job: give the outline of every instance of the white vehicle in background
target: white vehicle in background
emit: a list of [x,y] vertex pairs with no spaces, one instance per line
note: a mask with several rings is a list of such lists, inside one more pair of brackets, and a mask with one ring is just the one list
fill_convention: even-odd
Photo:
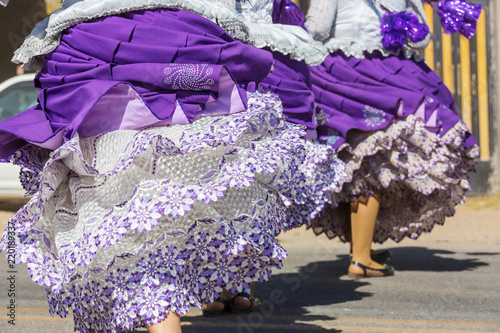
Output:
[[[0,84],[0,121],[7,119],[37,104],[38,91],[33,84],[34,74],[25,74],[10,78]],[[17,166],[7,163],[0,163],[0,199],[19,199],[23,197],[24,191],[19,180],[19,174],[20,170]]]

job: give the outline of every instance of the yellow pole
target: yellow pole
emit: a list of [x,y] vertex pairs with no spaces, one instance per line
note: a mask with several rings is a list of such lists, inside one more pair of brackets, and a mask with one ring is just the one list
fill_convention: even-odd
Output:
[[[431,40],[426,48],[425,47],[424,54],[425,60],[430,69],[434,70],[434,43],[432,39]],[[426,3],[424,4],[425,12],[426,16],[430,30],[431,35],[434,33],[433,10],[432,6]]]
[[470,60],[470,55],[469,40],[464,37],[460,37],[460,53],[461,75],[461,89],[462,119],[471,131],[472,129],[472,120],[471,97],[471,88],[470,83],[471,79]]
[[454,88],[454,75],[453,71],[452,52],[452,40],[451,35],[442,32],[442,50],[443,72],[443,81],[453,95],[455,93]]
[[46,11],[47,15],[49,15],[53,13],[55,11],[61,8],[61,6],[58,0],[45,0],[46,7]]
[[476,35],[477,47],[478,97],[479,132],[479,141],[481,150],[480,155],[480,160],[489,160],[490,158],[489,116],[488,97],[488,84],[487,61],[487,51],[486,42],[487,44],[486,27],[485,12],[483,8],[479,21],[477,23]]

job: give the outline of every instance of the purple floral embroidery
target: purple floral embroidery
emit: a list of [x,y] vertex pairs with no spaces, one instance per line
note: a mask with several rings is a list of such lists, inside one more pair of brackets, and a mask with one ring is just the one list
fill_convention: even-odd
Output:
[[198,91],[211,89],[215,82],[213,77],[214,73],[214,68],[207,64],[174,64],[169,64],[169,67],[165,68],[164,73],[167,77],[164,79],[164,83],[167,85],[167,89],[176,90],[193,90]]
[[231,292],[236,293],[236,292],[240,292],[244,289],[248,287],[252,281],[252,279],[248,274],[248,273],[241,270],[236,270],[238,271],[233,272],[230,274],[231,278],[234,282],[233,288],[231,288]]
[[77,315],[83,316],[84,315],[86,311],[86,307],[89,301],[88,296],[86,296],[82,287],[78,285],[74,285],[70,290],[70,294],[72,295],[72,299],[67,301],[72,303],[70,303],[74,313]]
[[73,256],[72,254],[73,261],[75,265],[88,265],[95,255],[97,251],[97,247],[95,243],[95,239],[91,235],[90,233],[86,233],[78,241],[74,243]]
[[132,330],[135,325],[136,315],[133,307],[129,307],[128,303],[116,302],[113,307],[113,321],[116,322],[119,327],[123,327],[125,329]]
[[81,315],[77,313],[74,313],[74,323],[75,331],[77,331],[85,333],[90,333],[90,322],[91,322],[90,318],[85,315]]
[[172,217],[178,217],[184,215],[191,209],[194,202],[195,192],[192,190],[184,186],[174,186],[165,188],[161,194],[158,199],[161,202],[159,207],[162,213]]
[[215,264],[215,268],[210,272],[212,273],[209,277],[208,276],[209,280],[216,281],[220,284],[222,284],[222,281],[227,284],[229,281],[230,275],[235,273],[238,269],[237,266],[233,264],[231,259],[225,258],[226,259],[221,259],[217,260]]
[[223,290],[218,282],[214,280],[210,280],[204,277],[200,277],[199,279],[200,283],[201,284],[203,289],[201,294],[202,300],[206,302],[210,302],[213,301],[212,296],[215,294],[220,294]]
[[142,199],[142,198],[134,201],[130,208],[129,212],[127,216],[130,227],[138,231],[148,231],[154,228],[160,220],[161,216],[159,212],[160,209],[156,202],[150,199]]
[[68,310],[64,303],[64,297],[62,293],[51,293],[48,289],[46,290],[48,301],[50,314],[54,316],[56,314],[64,318],[68,315]]
[[211,203],[219,200],[222,198],[226,191],[226,187],[222,185],[216,184],[207,184],[209,185],[200,186],[200,187],[197,192],[197,199],[202,201],[206,203]]
[[174,255],[179,251],[173,246],[168,246],[162,251],[161,258],[163,264],[167,273],[168,274],[173,277],[177,276],[177,273],[182,271],[184,268],[185,260]]
[[233,229],[227,226],[222,226],[219,230],[217,234],[217,239],[221,239],[219,247],[220,251],[228,255],[236,255],[244,250],[245,246],[246,246],[247,242],[242,236],[235,233]]
[[186,294],[187,294],[185,290],[178,288],[176,289],[172,288],[167,294],[168,300],[169,298],[170,306],[172,311],[181,314],[186,314],[189,310],[189,306],[186,301],[187,297],[188,298]]
[[246,187],[250,185],[253,181],[254,175],[252,171],[248,165],[241,163],[243,162],[239,162],[234,164],[228,165],[224,171],[226,175],[226,179],[225,184],[231,187]]
[[126,223],[121,216],[112,216],[111,218],[106,220],[97,231],[97,235],[95,236],[96,244],[102,246],[103,248],[108,247],[116,243],[126,232],[129,225],[128,220]]
[[186,245],[186,250],[188,250],[190,254],[190,260],[199,260],[206,261],[210,258],[211,260],[215,255],[216,250],[211,243],[212,239],[207,233],[203,232],[195,237],[191,237]]
[[154,324],[155,318],[159,317],[160,312],[165,313],[169,304],[168,300],[168,296],[159,289],[151,289],[150,287],[146,287],[137,295],[136,299],[137,309],[140,316],[144,319],[146,323],[150,324]]
[[102,297],[101,296],[102,292],[101,288],[102,289],[97,281],[93,281],[86,284],[85,289],[84,287],[84,292],[86,296],[90,301],[90,305],[92,305],[96,311],[104,311],[104,308],[107,307]]
[[109,275],[106,281],[108,286],[113,287],[113,298],[120,302],[128,300],[131,294],[131,292],[128,287],[131,282],[131,276],[127,269],[119,269],[110,275]]
[[[278,268],[285,254],[274,237],[289,226],[293,218],[286,215],[312,208],[302,205],[303,197],[310,197],[319,201],[334,177],[329,171],[331,150],[326,147],[313,149],[303,142],[304,129],[283,121],[280,101],[274,95],[248,94],[248,111],[219,117],[202,117],[190,125],[154,127],[138,131],[116,131],[88,138],[75,137],[53,152],[40,173],[41,183],[29,204],[13,217],[17,232],[15,244],[21,262],[27,262],[34,281],[48,287],[48,299],[53,313],[64,315],[72,308],[76,329],[86,333],[91,326],[98,331],[114,333],[135,328],[143,322],[150,324],[160,321],[171,310],[180,313],[188,312],[189,304],[201,307],[201,302],[215,299],[223,288],[241,291],[253,278],[263,281],[269,278],[272,268]],[[221,199],[240,204],[238,217],[219,209]],[[316,172],[325,175],[324,186],[305,182]],[[8,240],[4,236],[0,242],[0,248],[6,249]],[[126,190],[113,195],[118,185]],[[249,193],[248,199],[233,193]],[[230,187],[247,188],[243,192]]]
[[30,276],[35,283],[46,286],[55,286],[61,283],[61,281],[56,269],[53,265],[51,260],[47,256],[42,258],[35,258],[28,263],[28,269]]
[[150,254],[147,259],[143,259],[139,260],[136,269],[136,274],[141,277],[141,283],[147,286],[158,286],[165,279],[167,270],[164,263],[161,255],[157,254]]

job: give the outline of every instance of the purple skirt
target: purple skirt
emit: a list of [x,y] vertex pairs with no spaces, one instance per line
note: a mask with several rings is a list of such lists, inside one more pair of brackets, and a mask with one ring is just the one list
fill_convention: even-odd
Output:
[[273,72],[262,81],[261,85],[264,91],[269,91],[279,96],[283,104],[283,111],[287,121],[305,126],[307,129],[307,137],[313,139],[317,139],[315,98],[312,89],[309,69],[305,62],[294,60],[280,53],[268,50],[272,53],[275,62]]
[[191,123],[196,116],[228,114],[244,110],[246,106],[246,93],[240,86],[255,86],[268,75],[272,68],[273,58],[270,53],[235,40],[216,24],[191,13],[179,10],[164,10],[162,16],[150,11],[133,12],[97,20],[71,28],[62,35],[61,42],[55,51],[43,56],[44,67],[35,80],[35,85],[40,91],[39,98],[40,104],[12,118],[0,123],[0,158],[5,161],[13,152],[28,142],[50,149],[55,149],[78,133],[84,137],[119,129],[137,129],[158,125]]
[[[254,280],[266,281],[287,255],[275,238],[280,232],[309,221],[322,209],[332,187],[340,182],[344,168],[330,148],[304,140],[305,128],[284,120],[283,105],[292,119],[309,123],[314,111],[307,106],[294,110],[291,98],[282,103],[275,94],[262,92],[257,87],[268,75],[273,65],[272,53],[236,41],[214,23],[197,15],[179,10],[153,10],[122,14],[76,25],[65,32],[57,49],[43,57],[44,67],[35,82],[41,90],[38,106],[0,124],[1,155],[22,167],[21,179],[32,199],[12,217],[0,243],[0,250],[15,249],[17,263],[26,263],[33,282],[46,287],[51,313],[64,317],[72,310],[76,329],[80,331],[118,332],[133,329],[143,323],[150,325],[162,321],[170,311],[185,315],[190,306],[213,301],[225,287],[232,292],[241,291]],[[307,86],[274,75],[263,88],[285,96],[294,91],[308,90]],[[275,75],[289,68],[278,63]]]
[[453,215],[457,205],[463,202],[469,186],[467,173],[474,169],[478,148],[475,140],[456,112],[452,95],[438,76],[423,63],[401,57],[383,57],[378,53],[368,54],[362,59],[346,56],[340,51],[328,57],[320,66],[310,67],[314,93],[320,110],[318,117],[318,134],[321,141],[335,148],[343,161],[347,163],[349,176],[338,199],[342,204],[329,206],[312,224],[316,233],[325,233],[331,238],[338,236],[344,240],[349,240],[349,221],[348,204],[361,194],[370,195],[375,191],[380,191],[382,199],[376,227],[374,241],[381,243],[390,238],[398,242],[406,237],[416,239],[423,232],[429,232],[435,224],[443,224],[445,217]]

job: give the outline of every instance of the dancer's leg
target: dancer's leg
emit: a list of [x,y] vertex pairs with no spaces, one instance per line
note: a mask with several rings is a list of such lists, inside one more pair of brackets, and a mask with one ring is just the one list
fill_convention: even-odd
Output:
[[182,333],[180,321],[180,317],[177,313],[169,312],[167,317],[161,322],[147,327],[148,332],[151,333]]
[[[353,201],[351,212],[351,238],[352,253],[353,255],[352,260],[360,263],[368,267],[378,269],[382,269],[385,267],[376,262],[372,261],[370,254],[371,254],[371,244],[372,244],[376,221],[380,203],[379,196],[377,193],[374,195],[369,197],[365,196],[358,197],[354,203]],[[356,274],[363,274],[363,270],[359,267],[350,264],[349,273]]]
[[[225,306],[225,304],[221,302],[217,301],[209,303],[204,303],[202,307],[203,310],[206,310],[220,312],[224,310]],[[228,294],[226,289],[224,288],[219,297],[223,299],[223,300],[227,300],[229,303],[229,299]]]
[[[241,308],[246,309],[251,307],[251,301],[247,298],[243,296],[237,296],[232,299],[232,305],[238,308]],[[252,296],[254,295],[254,283],[252,282],[249,289],[251,289],[248,291],[247,289],[246,292]]]

